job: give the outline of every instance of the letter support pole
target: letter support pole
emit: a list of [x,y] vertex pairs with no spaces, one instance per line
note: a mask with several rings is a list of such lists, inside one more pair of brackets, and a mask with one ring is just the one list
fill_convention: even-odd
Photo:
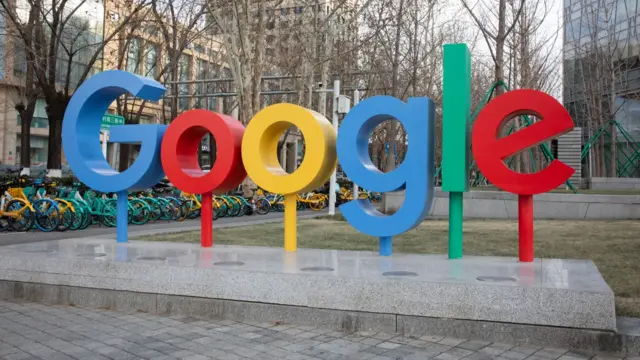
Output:
[[212,232],[213,228],[212,192],[206,192],[202,194],[201,211],[201,247],[206,248],[212,247],[213,243],[213,236]]
[[392,238],[393,237],[390,236],[386,237],[380,237],[379,254],[381,256],[391,256],[392,254]]
[[116,239],[117,243],[128,243],[128,191],[121,191],[117,193],[117,209],[116,220],[117,224],[116,229]]
[[533,262],[534,258],[533,235],[534,237],[534,204],[532,195],[518,195],[518,224],[519,246],[519,260],[522,262]]
[[296,217],[297,207],[296,193],[292,194],[288,194],[284,196],[284,206],[285,210],[284,219],[284,226],[285,230],[284,247],[286,252],[295,252],[297,249],[297,241],[296,237],[297,229],[297,221]]
[[449,192],[449,244],[448,248],[449,252],[449,259],[461,259],[463,254],[463,192],[451,191],[453,192]]

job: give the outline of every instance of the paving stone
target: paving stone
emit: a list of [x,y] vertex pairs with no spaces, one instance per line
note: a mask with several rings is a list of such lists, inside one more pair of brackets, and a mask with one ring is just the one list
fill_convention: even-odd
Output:
[[398,343],[388,342],[384,342],[379,344],[378,343],[377,347],[387,349],[394,349],[402,345]]
[[502,353],[506,352],[506,350],[502,348],[497,347],[499,348],[492,347],[491,345],[478,350],[478,352],[490,355],[491,356],[497,357],[497,356],[502,354]]
[[490,342],[482,341],[466,341],[456,346],[459,348],[475,351],[479,350],[491,344]]
[[[420,337],[411,337],[374,331],[342,332],[335,330],[285,324],[207,320],[191,317],[165,317],[147,313],[123,312],[101,309],[88,309],[19,302],[0,301],[0,360],[49,359],[114,360],[148,359],[159,360],[203,360],[210,359],[245,360],[249,359],[260,360],[423,360],[427,359],[446,360],[558,360],[580,360],[593,358],[592,354],[562,349],[517,346],[426,334]],[[618,360],[619,358],[599,356],[600,360]]]
[[568,352],[568,349],[546,348],[544,348],[532,354],[538,357],[543,358],[554,360],[559,358],[563,355]]
[[474,351],[457,348],[453,348],[449,350],[440,354],[440,355],[436,356],[435,359],[440,360],[457,360],[465,357],[471,355]]
[[517,346],[510,349],[513,351],[519,352],[525,354],[530,355],[540,350],[540,348],[539,347],[527,346]]
[[529,355],[519,352],[511,350],[510,350],[500,354],[500,358],[501,357],[512,360],[521,360],[527,358]]
[[563,355],[557,359],[562,360],[582,360],[589,359],[588,357],[578,356],[567,355]]
[[452,346],[453,347],[465,342],[467,340],[463,339],[453,338],[450,337],[446,337],[441,340],[437,342],[444,345]]

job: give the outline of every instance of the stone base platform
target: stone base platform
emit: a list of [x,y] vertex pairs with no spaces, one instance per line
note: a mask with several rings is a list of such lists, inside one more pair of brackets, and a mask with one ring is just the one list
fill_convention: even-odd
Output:
[[108,239],[72,239],[66,240],[6,246],[0,248],[0,279],[6,282],[29,283],[109,290],[157,295],[154,299],[155,310],[178,305],[169,303],[172,296],[178,296],[290,306],[305,308],[365,313],[375,320],[369,327],[397,328],[399,319],[404,316],[495,322],[612,331],[616,330],[614,295],[592,262],[581,260],[536,259],[534,263],[524,264],[513,258],[468,256],[461,260],[449,260],[443,255],[395,254],[391,257],[381,257],[372,252],[302,249],[295,253],[286,253],[280,248],[247,247],[218,245],[211,249],[202,249],[196,244],[169,243],[134,241],[127,244],[118,244]]

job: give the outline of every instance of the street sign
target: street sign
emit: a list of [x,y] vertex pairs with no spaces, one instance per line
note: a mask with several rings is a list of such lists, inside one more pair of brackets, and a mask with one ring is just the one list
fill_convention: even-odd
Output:
[[124,117],[117,115],[105,114],[102,119],[101,124],[101,130],[106,131],[112,126],[119,125],[124,125],[125,121]]

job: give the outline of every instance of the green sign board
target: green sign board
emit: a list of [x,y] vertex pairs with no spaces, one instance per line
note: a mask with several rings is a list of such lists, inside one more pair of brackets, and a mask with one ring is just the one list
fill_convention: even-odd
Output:
[[110,126],[120,125],[124,125],[125,121],[124,117],[117,115],[105,114],[102,119],[101,126],[101,130],[109,130]]

